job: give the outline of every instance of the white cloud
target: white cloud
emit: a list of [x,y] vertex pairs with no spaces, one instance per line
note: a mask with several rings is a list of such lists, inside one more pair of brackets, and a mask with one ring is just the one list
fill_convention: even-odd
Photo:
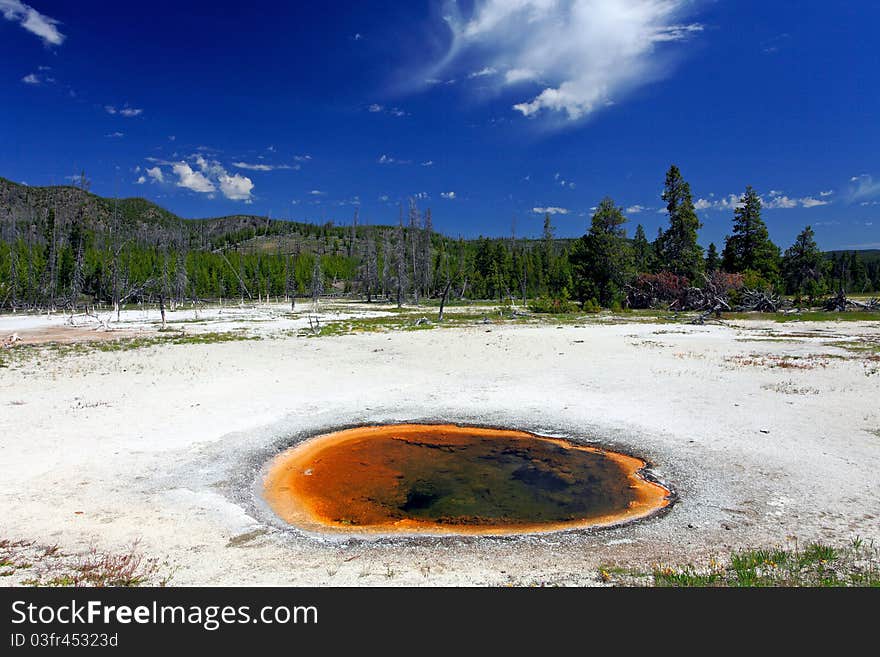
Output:
[[546,214],[557,215],[555,214],[565,215],[569,214],[569,210],[565,208],[554,206],[550,206],[548,207],[536,207],[532,208],[532,212],[538,214]]
[[305,155],[295,155],[294,158],[295,161],[310,161],[312,158],[312,156],[308,154],[303,154]]
[[185,162],[179,162],[174,164],[172,168],[174,173],[178,176],[177,186],[185,188],[198,193],[210,193],[216,190],[215,186],[203,173],[195,171]]
[[363,35],[360,33],[354,33],[356,34],[352,37],[355,41],[359,41],[363,39]]
[[516,84],[522,82],[531,81],[536,79],[538,75],[535,71],[525,68],[514,68],[505,72],[505,82],[508,84]]
[[456,194],[453,190],[449,192],[441,192],[440,196],[445,199],[450,200],[455,200],[456,198]]
[[226,198],[233,200],[251,201],[251,192],[252,192],[254,185],[251,179],[245,176],[238,174],[231,175],[224,173],[219,176],[219,183],[220,189]]
[[66,37],[57,29],[58,21],[42,14],[28,5],[23,3],[19,0],[0,0],[0,11],[6,20],[17,22],[26,30],[42,39],[46,46],[62,44]]
[[186,161],[174,162],[171,169],[178,177],[177,186],[183,187],[199,193],[213,194],[218,188],[224,197],[230,200],[235,200],[251,202],[254,185],[253,181],[249,178],[240,174],[229,174],[221,164],[214,160],[208,161],[200,154],[191,155],[189,160],[195,163],[199,170],[195,171]]
[[793,199],[777,191],[771,191],[769,199],[763,202],[763,206],[769,209],[790,209],[798,207],[799,203],[799,199]]
[[[801,197],[791,197],[779,190],[770,190],[766,198],[761,196],[762,207],[769,209],[779,209],[810,208],[828,205],[832,202],[811,196]],[[710,199],[700,198],[694,204],[695,209],[699,211],[708,210],[733,210],[742,206],[740,194],[729,194],[719,199],[714,198],[714,194],[710,194]],[[830,193],[820,193],[819,196],[829,197]]]
[[121,108],[118,108],[112,105],[105,105],[104,109],[108,114],[115,115],[119,115],[130,118],[143,114],[143,109],[136,108],[132,108],[127,105]]
[[804,197],[806,198],[800,199],[801,205],[805,208],[819,207],[820,206],[828,205],[829,201],[822,200],[811,197]]
[[434,164],[433,160],[428,160],[421,163],[421,166],[426,167],[430,167],[434,165]]
[[391,107],[387,108],[380,104],[375,103],[367,106],[367,111],[371,113],[384,113],[392,116],[399,117],[408,116],[407,112],[397,107]]
[[22,82],[26,84],[33,85],[37,85],[41,84],[40,77],[33,73],[30,73],[22,78]]
[[389,200],[389,196],[385,194],[382,195],[378,197],[380,198],[378,200],[382,202],[386,202]]
[[[545,112],[560,113],[569,120],[581,119],[638,87],[666,76],[672,70],[674,61],[668,52],[671,42],[682,42],[703,29],[688,19],[696,3],[686,0],[477,0],[469,17],[462,17],[457,2],[449,5],[446,19],[453,33],[450,51],[434,73],[463,60],[473,71],[475,60],[484,69],[504,71],[503,79],[498,80],[499,87],[541,79],[543,90],[514,104],[513,108],[529,118]],[[427,82],[440,82],[436,77]]]
[[407,160],[400,160],[386,154],[383,154],[378,158],[377,163],[382,164],[411,164],[411,161]]
[[142,185],[146,182],[146,178],[142,175],[140,176],[139,176],[135,184]]
[[110,133],[105,135],[105,137],[110,138],[120,138],[124,137],[124,133],[117,131],[116,132]]
[[309,194],[313,196],[322,196],[326,193],[320,190],[314,189],[310,191],[309,190]]
[[650,209],[640,205],[632,205],[634,206],[627,207],[625,211],[628,214],[638,214]]
[[233,162],[232,166],[240,169],[267,172],[278,170],[299,170],[301,165],[289,165],[285,164],[277,165],[272,165],[260,163]]
[[469,79],[473,79],[483,77],[496,75],[498,71],[494,68],[488,66],[476,71],[471,73],[467,76]]
[[871,175],[867,174],[862,174],[857,176],[853,176],[850,180],[853,184],[849,191],[848,197],[851,202],[858,201],[868,198],[868,199],[880,195],[880,181],[875,181]]
[[826,197],[830,196],[834,194],[834,190],[829,190],[827,191],[820,191],[819,195],[821,196],[819,197]]
[[162,170],[157,166],[145,170],[146,174],[155,182],[164,183],[164,176]]

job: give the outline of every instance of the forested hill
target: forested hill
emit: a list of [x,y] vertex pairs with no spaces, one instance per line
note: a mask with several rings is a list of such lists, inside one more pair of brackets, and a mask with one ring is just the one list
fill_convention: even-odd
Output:
[[[291,222],[250,215],[237,215],[204,219],[184,219],[146,199],[138,198],[113,199],[100,197],[76,186],[31,187],[0,178],[0,223],[8,223],[15,219],[18,223],[42,225],[48,218],[50,211],[54,213],[55,221],[62,235],[70,224],[78,220],[83,230],[99,234],[108,233],[115,225],[118,230],[136,237],[143,242],[158,241],[173,233],[178,240],[183,232],[190,248],[212,250],[250,241],[257,237],[263,238],[283,235],[302,240],[301,248],[307,248],[317,235],[324,236],[330,227],[298,222]],[[346,233],[342,227],[336,227],[334,237],[340,238]]]
[[176,300],[308,295],[315,298],[328,293],[348,293],[403,302],[450,293],[462,299],[545,299],[547,308],[567,308],[570,299],[606,306],[633,302],[630,294],[640,286],[653,292],[658,286],[686,290],[718,272],[735,276],[737,284],[816,298],[834,289],[861,293],[880,291],[880,260],[864,259],[856,252],[821,254],[808,226],[791,247],[774,245],[761,218],[760,199],[750,187],[734,217],[733,230],[722,251],[713,244],[704,252],[698,242],[699,224],[688,186],[674,165],[668,174],[665,195],[674,200],[668,228],[650,243],[641,226],[628,225],[623,211],[608,197],[599,204],[587,236],[577,240],[555,238],[551,215],[546,215],[541,238],[527,239],[502,236],[464,240],[434,232],[430,208],[420,208],[411,200],[400,221],[390,225],[358,225],[355,213],[347,224],[291,222],[246,214],[207,219],[184,219],[144,199],[106,199],[90,193],[86,182],[71,186],[31,187],[0,178],[0,308],[73,308],[94,303],[119,303],[158,298]]

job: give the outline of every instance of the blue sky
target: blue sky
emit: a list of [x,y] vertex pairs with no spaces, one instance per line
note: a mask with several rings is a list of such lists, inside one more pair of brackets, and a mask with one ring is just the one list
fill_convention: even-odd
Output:
[[367,223],[395,222],[398,201],[411,197],[432,210],[436,228],[452,235],[507,235],[514,220],[518,234],[539,235],[544,210],[552,211],[559,236],[582,234],[592,209],[605,194],[627,209],[632,231],[641,222],[651,238],[665,221],[659,197],[666,168],[676,162],[691,185],[704,226],[700,241],[720,243],[729,231],[735,199],[749,183],[762,195],[771,236],[785,248],[804,225],[812,223],[822,248],[880,248],[880,79],[877,38],[880,4],[872,1],[640,0],[505,0],[320,3],[157,1],[144,3],[0,0],[0,176],[34,185],[59,184],[83,168],[99,195],[144,196],[187,218],[249,213],[301,220],[349,222],[356,206]]

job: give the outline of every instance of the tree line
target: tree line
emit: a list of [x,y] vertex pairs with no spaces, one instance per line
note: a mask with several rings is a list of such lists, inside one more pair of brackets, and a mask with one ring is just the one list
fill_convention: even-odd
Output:
[[[395,224],[375,226],[358,223],[357,210],[350,225],[312,225],[247,218],[247,226],[219,231],[203,222],[167,219],[149,224],[130,222],[115,201],[106,221],[90,221],[86,194],[75,204],[11,212],[0,230],[0,309],[74,309],[97,304],[115,306],[151,300],[169,304],[224,299],[312,298],[333,294],[358,295],[369,301],[382,299],[402,305],[430,298],[490,299],[531,305],[537,310],[564,310],[574,301],[585,307],[645,306],[667,301],[687,289],[720,282],[737,289],[766,289],[809,301],[836,291],[865,292],[880,290],[880,262],[864,262],[857,251],[826,257],[818,248],[809,225],[784,252],[772,242],[762,216],[761,198],[748,186],[733,213],[733,228],[720,251],[713,243],[704,251],[697,241],[700,227],[690,188],[677,166],[669,167],[662,195],[669,223],[650,242],[640,224],[629,238],[624,210],[608,197],[599,202],[584,236],[573,240],[556,239],[551,215],[546,214],[540,239],[518,237],[514,229],[507,238],[454,239],[435,232],[430,208],[422,211],[413,199],[400,207]],[[83,175],[78,188],[87,193],[89,184]]]

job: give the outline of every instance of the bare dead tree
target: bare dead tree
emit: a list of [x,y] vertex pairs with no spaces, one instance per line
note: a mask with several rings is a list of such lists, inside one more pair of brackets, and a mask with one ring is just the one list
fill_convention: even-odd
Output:
[[359,213],[359,208],[355,207],[353,219],[350,231],[347,251],[348,257],[352,257],[354,255],[356,240],[358,219]]
[[321,255],[315,253],[311,284],[311,290],[314,308],[317,310],[319,298],[324,292],[324,276],[321,263]]
[[447,299],[453,284],[453,279],[449,262],[448,253],[445,248],[442,255],[443,258],[446,281],[441,297],[438,315],[438,322],[442,322],[444,317],[444,310]]
[[162,326],[163,331],[166,327],[166,319],[165,300],[169,295],[170,286],[169,267],[169,257],[167,245],[167,241],[160,237],[161,251],[161,277],[159,287],[159,302]]
[[410,247],[412,274],[412,284],[413,296],[415,304],[419,305],[420,269],[419,247],[420,239],[420,214],[414,199],[410,197],[409,202],[409,227],[408,238],[410,243]]
[[391,266],[393,250],[389,233],[386,231],[383,238],[383,242],[382,251],[383,257],[381,278],[382,292],[383,298],[387,299],[391,288]]
[[186,257],[188,246],[184,231],[182,221],[178,229],[178,233],[176,243],[176,256],[175,269],[174,294],[177,304],[181,304],[185,300],[188,283],[188,277]]
[[378,257],[377,246],[374,234],[372,230],[368,230],[366,236],[360,270],[360,274],[362,289],[366,297],[367,302],[370,303],[375,292],[378,282]]
[[120,311],[119,298],[120,294],[119,281],[119,258],[121,250],[119,244],[120,240],[118,214],[118,191],[114,201],[114,209],[113,224],[111,228],[110,243],[111,254],[112,284],[112,296],[113,308],[117,315],[117,323],[120,319]]
[[10,301],[12,312],[15,313],[18,305],[18,288],[19,284],[18,265],[18,224],[17,217],[13,214],[11,217],[11,222],[10,261],[10,283],[11,287],[10,294]]
[[402,307],[404,292],[406,284],[406,272],[407,268],[406,261],[406,247],[403,223],[403,209],[401,204],[398,226],[396,230],[395,257],[395,274],[396,300],[398,309]]

